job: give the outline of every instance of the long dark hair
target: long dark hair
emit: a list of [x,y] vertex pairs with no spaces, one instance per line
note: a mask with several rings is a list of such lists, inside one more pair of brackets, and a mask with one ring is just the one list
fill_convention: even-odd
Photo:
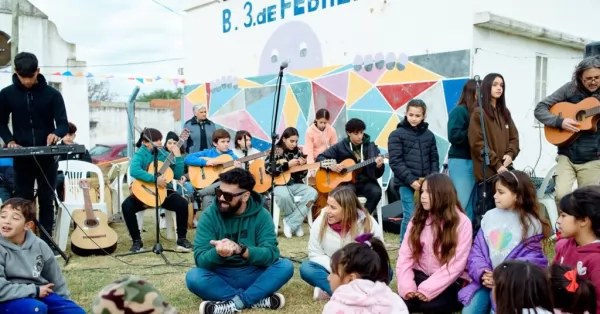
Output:
[[389,266],[390,262],[388,253],[384,244],[378,239],[374,237],[372,233],[367,233],[359,236],[355,239],[357,243],[349,243],[334,253],[331,258],[331,266],[332,272],[339,275],[357,273],[361,279],[369,280],[374,282],[379,281],[389,284]]
[[237,149],[241,149],[241,148],[238,142],[241,139],[247,137],[251,139],[252,139],[252,137],[248,131],[244,130],[240,130],[235,133],[234,147]]
[[512,171],[506,171],[497,175],[495,185],[500,184],[508,189],[508,190],[516,196],[515,204],[511,210],[515,210],[519,215],[520,222],[522,227],[522,241],[527,240],[528,231],[533,225],[534,222],[532,218],[539,221],[542,228],[541,230],[546,238],[550,236],[552,232],[552,228],[547,219],[540,214],[541,210],[537,199],[535,187],[529,175],[521,171],[514,170]]
[[476,104],[476,81],[473,79],[469,79],[464,86],[457,105],[466,107],[469,113],[471,113]]
[[313,123],[314,123],[316,127],[317,121],[317,120],[323,118],[327,120],[328,122],[330,119],[330,114],[328,110],[323,108],[318,110],[315,115],[315,119]]
[[293,136],[298,136],[299,138],[299,134],[296,128],[292,127],[289,127],[285,129],[281,135],[279,140],[276,144],[277,147],[281,148],[286,149],[286,147],[283,141],[285,139],[287,139]]
[[584,220],[585,218],[589,218],[591,224],[589,227],[596,237],[600,237],[600,212],[597,208],[600,203],[600,186],[596,185],[591,185],[576,189],[575,191],[564,196],[560,201],[560,205],[559,205],[561,212],[573,217],[577,220]]
[[496,314],[510,314],[521,313],[525,309],[531,309],[542,308],[551,313],[554,313],[549,279],[544,269],[532,263],[516,260],[512,260],[502,263],[495,268],[493,272],[494,290],[494,296],[496,303]]
[[496,109],[503,117],[506,122],[510,121],[511,117],[510,112],[506,106],[505,100],[506,88],[506,83],[503,76],[497,73],[491,73],[486,75],[482,83],[481,89],[482,105],[485,112],[490,118],[494,117],[493,109],[491,103],[492,98],[491,91],[494,81],[497,77],[501,78],[503,82],[503,90],[502,94],[496,101]]
[[460,218],[456,208],[464,212],[458,199],[455,187],[451,180],[447,175],[439,173],[429,174],[424,180],[423,183],[427,182],[428,192],[430,196],[430,210],[425,210],[419,199],[415,205],[415,210],[412,220],[412,228],[408,237],[412,254],[413,261],[418,262],[423,252],[423,246],[421,242],[421,234],[427,223],[428,218],[432,219],[431,224],[434,231],[434,238],[433,249],[435,256],[441,264],[445,264],[451,260],[455,255],[458,242],[458,227],[460,223]]
[[145,142],[149,139],[154,142],[155,141],[161,141],[163,138],[162,134],[159,130],[152,128],[145,128],[141,134],[140,132],[140,136],[136,144],[136,147],[139,148],[142,146],[143,142]]
[[549,267],[551,288],[553,293],[554,307],[564,312],[573,314],[596,313],[596,290],[593,283],[580,277],[575,269],[561,265],[554,264]]

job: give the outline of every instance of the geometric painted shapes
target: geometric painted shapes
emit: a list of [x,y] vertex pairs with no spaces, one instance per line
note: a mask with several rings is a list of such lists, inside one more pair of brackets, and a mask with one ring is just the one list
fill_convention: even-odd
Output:
[[431,82],[427,82],[413,83],[394,85],[389,85],[377,86],[377,87],[383,96],[388,102],[394,110],[398,110],[402,106],[412,99],[415,98],[424,91],[436,83],[436,80]]
[[[337,141],[341,141],[343,139],[347,137],[347,135],[345,129],[345,124],[346,124],[348,120],[347,113],[347,109],[345,106],[340,112],[340,113],[337,117],[331,117],[333,121],[329,121],[330,125],[335,129],[338,139]],[[308,120],[311,121],[313,120]]]
[[354,68],[352,64],[348,64],[340,67],[332,71],[325,74],[323,75],[331,75],[343,72],[347,72]]
[[445,139],[441,137],[434,133],[436,142],[436,147],[438,152],[439,158],[439,170],[442,167],[447,154],[450,146],[450,143]]
[[[259,87],[251,88],[247,88],[244,90],[245,96],[245,101],[247,106],[253,105],[256,102],[261,100],[267,96],[272,94],[276,92],[276,87],[274,86],[261,86]],[[271,99],[271,103],[273,101],[272,97]]]
[[348,89],[348,95],[346,99],[347,106],[350,107],[359,99],[369,91],[373,86],[372,84],[361,77],[354,72],[349,72]]
[[219,109],[211,115],[222,115],[227,114],[241,110],[245,109],[245,93],[241,92],[240,92],[232,98],[224,105]]
[[369,82],[373,84],[375,84],[378,80],[385,72],[385,70],[379,70],[375,68],[373,68],[369,71],[363,68],[362,70],[354,72],[356,73]]
[[286,96],[284,101],[283,110],[283,114],[285,118],[286,123],[286,127],[294,126],[295,121],[297,120],[300,112],[300,109],[297,101],[290,87],[287,88]]
[[252,137],[251,144],[252,142],[252,147],[255,148],[260,151],[264,151],[270,148],[271,146],[271,142],[270,140],[268,141],[263,140],[256,137]]
[[448,116],[445,99],[443,85],[441,81],[439,82],[420,94],[418,98],[424,101],[427,107],[426,114],[426,121],[429,125],[429,130],[447,139],[447,126]]
[[[296,76],[286,73],[283,77],[282,81],[282,85],[290,84],[300,82],[307,81],[307,79],[302,77]],[[264,85],[273,85],[277,84],[278,78],[277,76],[276,78],[265,83]]]
[[202,104],[206,105],[207,103],[207,95],[206,84],[202,84],[195,89],[191,91],[186,96],[189,101],[193,104]]
[[392,84],[399,84],[403,83],[412,82],[433,81],[440,80],[442,77],[413,63],[408,63],[402,71],[395,70],[386,71],[386,73],[377,81],[377,85]]
[[454,107],[456,106],[462,92],[464,86],[468,80],[468,78],[462,78],[460,79],[456,79],[444,80],[442,81],[443,85],[446,104],[447,108],[447,112],[451,112]]
[[312,86],[311,82],[305,82],[295,83],[290,85],[292,92],[293,92],[300,109],[305,117],[308,117],[312,102]]
[[268,82],[272,80],[277,78],[277,75],[273,74],[271,75],[264,75],[260,76],[250,77],[244,78],[247,80],[263,85]]
[[271,138],[267,134],[255,120],[249,112],[243,110],[227,114],[211,117],[211,120],[220,125],[224,127],[229,128],[235,130],[245,130],[249,132],[253,137],[256,137],[266,141],[267,141]]
[[390,112],[390,113],[394,111],[390,106],[385,98],[381,94],[377,88],[374,87],[352,105],[350,109],[353,110],[366,110],[381,111]]
[[379,134],[375,142],[378,146],[380,148],[382,148],[387,149],[389,134],[396,129],[401,120],[399,119],[397,115],[393,114],[392,114],[384,127]]
[[297,130],[299,135],[298,145],[304,145],[305,143],[306,133],[308,128],[308,124],[305,118],[301,115],[300,114],[295,122],[295,125],[291,125],[294,126]]
[[325,89],[319,85],[313,82],[312,84],[313,96],[313,104],[316,111],[323,108],[327,109],[332,117],[337,116],[346,103],[341,99],[332,93]]
[[185,96],[184,98],[184,108],[183,113],[184,111],[183,121],[187,121],[188,120],[194,115],[193,112],[193,106],[194,106]]
[[[275,94],[275,90],[272,93],[265,95],[260,99],[256,101],[251,104],[246,103],[246,109],[266,134],[270,134],[272,129],[273,117],[274,102]],[[285,99],[286,90],[282,88],[281,93],[281,99]],[[279,120],[282,115],[282,111],[279,110],[277,119]],[[248,100],[248,94],[247,96],[246,100]],[[260,89],[262,88],[254,88],[256,89]]]
[[366,127],[365,133],[366,133],[372,136],[371,141],[375,141],[378,136],[386,125],[393,113],[374,111],[351,110],[351,107],[348,111],[348,119],[357,118],[361,120],[365,123]]
[[291,74],[305,78],[310,79],[314,79],[319,77],[325,74],[335,70],[339,68],[339,64],[334,66],[325,67],[309,69],[304,70],[292,71]]
[[418,55],[409,57],[409,60],[414,63],[442,76],[446,78],[470,77],[470,55],[471,51],[468,49],[462,50],[438,53],[430,53],[422,55]]
[[347,95],[348,87],[349,86],[348,77],[349,73],[347,71],[338,74],[326,76],[315,80],[313,82],[328,90],[339,98],[341,99],[345,99]]
[[190,84],[188,85],[184,85],[183,90],[183,94],[185,95],[189,94],[189,93],[197,88],[203,84]]
[[224,88],[217,92],[213,92],[210,100],[209,113],[209,117],[211,117],[222,107],[237,94],[244,90],[234,88]]
[[247,80],[248,79],[239,78],[237,82],[239,88],[240,88],[258,87],[262,85],[255,82]]

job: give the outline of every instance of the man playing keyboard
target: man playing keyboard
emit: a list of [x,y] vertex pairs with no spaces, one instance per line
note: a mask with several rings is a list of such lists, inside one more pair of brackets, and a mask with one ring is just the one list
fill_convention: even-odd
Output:
[[[34,54],[26,52],[21,52],[14,58],[14,65],[13,84],[6,87],[0,91],[0,136],[9,148],[53,145],[68,132],[68,121],[64,101],[60,92],[48,85],[44,76],[39,73],[38,60]],[[15,196],[34,201],[34,184],[37,180],[39,211],[39,221],[42,227],[51,235],[53,229],[54,209],[54,192],[57,175],[57,164],[53,155],[29,157],[15,157],[13,164],[14,174]],[[12,134],[8,126],[9,118],[12,114]],[[46,242],[51,242],[42,232],[39,237]]]

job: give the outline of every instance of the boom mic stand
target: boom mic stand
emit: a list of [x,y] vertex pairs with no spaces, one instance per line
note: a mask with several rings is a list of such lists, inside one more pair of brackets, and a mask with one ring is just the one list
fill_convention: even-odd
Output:
[[486,211],[487,201],[487,191],[486,172],[487,168],[490,164],[489,155],[489,148],[487,136],[485,128],[484,116],[485,112],[483,109],[481,93],[481,78],[477,75],[473,78],[476,82],[476,92],[478,104],[480,111],[480,122],[482,130],[482,134],[484,143],[484,147],[480,153],[483,159],[482,164],[482,169],[483,179],[481,184],[482,192],[481,197],[479,200],[479,205],[478,216],[476,220],[475,228],[479,229],[481,218]]
[[[148,253],[154,253],[160,256],[168,266],[172,264],[163,253],[166,252],[170,252],[177,253],[177,251],[169,249],[164,249],[160,241],[160,230],[159,223],[160,215],[159,210],[161,203],[159,202],[158,185],[158,179],[159,175],[158,170],[158,155],[160,151],[158,147],[145,133],[146,129],[145,129],[140,132],[145,140],[152,144],[154,172],[154,184],[155,192],[154,190],[155,200],[155,219],[156,235],[155,243],[151,251],[147,250],[143,250],[135,252],[129,252],[116,255],[114,256],[125,256],[141,254]],[[142,230],[142,225],[138,227]]]
[[[278,137],[277,127],[278,125],[277,120],[279,109],[278,111],[280,100],[280,94],[282,86],[283,76],[283,70],[288,67],[288,62],[284,61],[281,65],[278,77],[276,95],[276,100],[274,104],[273,110],[272,123],[272,132],[271,136],[272,142],[270,154],[270,158],[271,162],[270,168],[271,175],[273,178],[276,171],[275,150],[275,146],[279,136]],[[270,195],[271,201],[270,206],[271,216],[273,216],[274,210],[274,194],[275,182],[276,181],[272,180],[271,185],[271,190]]]

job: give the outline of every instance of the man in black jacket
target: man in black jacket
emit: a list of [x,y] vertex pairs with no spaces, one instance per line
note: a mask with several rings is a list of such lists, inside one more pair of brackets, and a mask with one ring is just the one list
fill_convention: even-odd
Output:
[[[39,73],[38,61],[35,55],[25,52],[21,52],[15,57],[14,64],[13,84],[0,91],[0,136],[9,148],[53,145],[62,137],[68,133],[68,121],[64,101],[60,93],[48,85],[44,76]],[[51,234],[53,229],[55,188],[57,173],[57,164],[53,156],[38,156],[34,157],[22,157],[14,158],[15,186],[15,196],[34,201],[34,182],[37,181],[39,210],[39,220],[42,227]],[[12,134],[9,128],[8,123],[12,114]],[[48,242],[43,232],[41,238]]]
[[[371,142],[368,134],[364,133],[366,126],[362,120],[354,118],[348,121],[345,126],[347,137],[332,146],[318,156],[315,161],[319,162],[328,159],[334,159],[339,163],[347,159],[351,159],[356,163],[364,161],[372,158],[376,158],[375,163],[370,164],[361,169],[357,170],[356,179],[354,185],[357,195],[363,195],[366,199],[365,207],[371,213],[375,210],[382,197],[382,190],[377,180],[384,175],[384,159],[380,156],[380,152],[376,144]],[[340,173],[344,167],[338,164],[330,170]]]

